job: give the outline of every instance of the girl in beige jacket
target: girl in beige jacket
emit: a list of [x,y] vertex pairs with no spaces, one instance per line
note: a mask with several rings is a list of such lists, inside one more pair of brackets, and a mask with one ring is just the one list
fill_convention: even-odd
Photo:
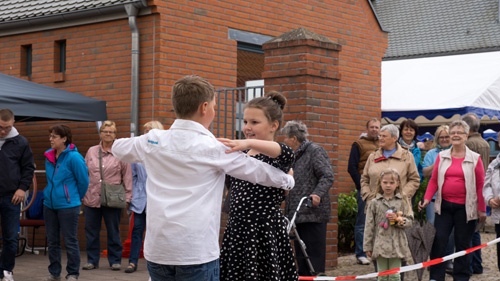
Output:
[[[366,214],[366,218],[363,248],[369,258],[376,259],[378,272],[401,267],[401,259],[410,260],[411,256],[406,235],[404,229],[412,226],[413,214],[412,208],[408,203],[407,197],[401,193],[400,178],[399,174],[395,169],[389,168],[383,170],[379,177],[376,196],[369,203]],[[378,281],[400,281],[400,273],[378,277]]]

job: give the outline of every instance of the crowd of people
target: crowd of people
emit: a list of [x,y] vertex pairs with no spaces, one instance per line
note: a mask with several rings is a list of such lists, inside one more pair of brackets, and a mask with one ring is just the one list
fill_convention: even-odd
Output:
[[[402,229],[411,226],[414,208],[420,211],[426,211],[426,218],[435,228],[434,242],[430,254],[431,259],[437,258],[480,245],[479,226],[486,220],[486,205],[495,208],[499,207],[492,190],[491,175],[484,176],[488,170],[490,146],[479,134],[480,119],[474,114],[470,113],[448,125],[442,125],[436,129],[433,148],[422,151],[426,146],[418,143],[416,136],[419,127],[411,118],[402,122],[399,128],[391,124],[383,126],[368,143],[365,133],[352,145],[348,170],[358,190],[358,214],[356,234],[356,258],[359,264],[367,265],[373,262],[377,271],[398,267],[413,259],[408,253],[407,239]],[[444,281],[446,273],[452,275],[455,280],[469,280],[472,274],[481,274],[483,270],[480,250],[474,253],[456,258],[453,262],[440,263],[430,267],[430,281]],[[403,274],[394,274],[382,277],[378,280],[404,280]],[[415,202],[415,193],[422,185],[425,193],[420,202]],[[406,222],[401,225],[396,222],[395,210],[400,210]],[[367,132],[371,123],[374,129],[378,129],[380,123],[375,118],[367,123]],[[386,246],[387,237],[391,237],[393,242],[397,244],[397,249]],[[387,169],[391,170],[391,178],[386,179]],[[384,220],[389,220],[389,227],[385,227]],[[397,207],[393,205],[400,205],[400,200],[407,204]],[[379,264],[381,258],[390,260],[382,260],[383,264]]]
[[[65,125],[54,125],[48,129],[50,148],[44,153],[47,184],[43,192],[43,210],[46,227],[49,263],[47,281],[77,280],[81,270],[94,270],[100,267],[100,232],[103,219],[107,232],[107,259],[110,270],[121,271],[123,246],[120,237],[120,221],[125,208],[133,219],[131,247],[126,273],[136,272],[144,238],[144,255],[151,280],[215,281],[222,280],[298,280],[298,276],[311,276],[325,273],[327,229],[331,214],[330,190],[335,179],[328,153],[322,146],[308,139],[308,127],[300,121],[283,122],[287,99],[280,93],[273,91],[246,103],[243,113],[243,139],[216,138],[209,130],[215,116],[216,96],[213,86],[200,76],[187,76],[177,80],[172,89],[172,104],[177,118],[167,131],[159,121],[146,122],[142,136],[117,139],[117,124],[107,119],[99,128],[100,143],[89,148],[84,158],[74,145],[71,129]],[[477,226],[486,220],[486,206],[491,207],[497,238],[500,233],[500,156],[489,162],[490,147],[479,133],[480,118],[473,114],[466,114],[460,119],[436,129],[432,145],[424,145],[417,140],[418,124],[409,118],[397,126],[390,124],[383,126],[377,118],[367,120],[366,129],[352,145],[347,168],[356,188],[358,209],[354,232],[356,262],[362,265],[374,264],[377,272],[399,267],[412,260],[405,231],[414,221],[414,208],[426,213],[426,219],[434,225],[436,232],[430,258],[437,258],[481,244]],[[8,109],[0,109],[0,172],[0,190],[0,212],[3,246],[0,256],[0,280],[13,281],[20,207],[30,186],[35,168],[33,154],[27,141],[14,127],[14,113]],[[463,281],[483,271],[480,250],[473,254],[459,257],[452,262],[433,265],[430,269],[430,281],[444,281],[446,273],[453,275],[454,280]],[[219,239],[223,186],[229,187],[228,219],[223,238]],[[83,205],[87,261],[81,266],[78,233],[81,205]],[[118,200],[124,201],[123,207],[111,207],[102,201],[108,185],[119,186]],[[423,182],[428,182],[422,200],[416,203],[416,194]],[[403,280],[404,276],[397,273],[378,278],[380,280]],[[62,272],[62,244],[67,254],[66,274]],[[298,241],[291,242],[290,227],[296,231]],[[500,271],[500,246],[497,246],[498,266]],[[300,205],[306,197],[310,204]]]

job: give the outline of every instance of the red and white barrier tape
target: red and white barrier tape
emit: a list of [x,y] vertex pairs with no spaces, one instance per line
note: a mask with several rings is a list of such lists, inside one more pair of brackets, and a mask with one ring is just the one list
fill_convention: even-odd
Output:
[[484,248],[488,246],[496,244],[500,242],[500,237],[487,243],[458,252],[452,254],[444,257],[431,260],[417,264],[409,265],[403,267],[390,269],[382,272],[377,272],[363,275],[355,276],[339,276],[335,277],[317,276],[300,276],[299,280],[303,281],[336,280],[351,280],[368,279],[375,278],[379,276],[384,276],[393,274],[406,272],[431,266],[466,255],[477,250]]

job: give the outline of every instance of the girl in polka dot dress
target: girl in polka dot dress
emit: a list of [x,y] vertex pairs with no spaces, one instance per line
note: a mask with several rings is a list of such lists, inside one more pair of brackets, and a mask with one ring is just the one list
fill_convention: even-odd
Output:
[[[230,190],[231,194],[230,207],[230,215],[224,235],[222,245],[220,262],[221,266],[221,281],[228,281],[251,280],[290,281],[298,280],[293,254],[288,234],[286,230],[287,223],[280,207],[285,195],[286,190],[254,184],[246,181],[230,178]],[[220,139],[231,149],[227,152],[242,150],[247,154],[282,170],[288,172],[294,160],[294,154],[291,148],[281,143],[273,142],[276,132],[280,129],[282,122],[283,110],[286,100],[284,96],[276,92],[271,92],[265,96],[248,101],[244,111],[244,128],[245,140],[236,140]]]

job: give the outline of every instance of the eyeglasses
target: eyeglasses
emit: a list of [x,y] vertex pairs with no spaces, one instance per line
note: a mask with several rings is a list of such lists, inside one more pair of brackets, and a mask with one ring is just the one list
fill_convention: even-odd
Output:
[[438,137],[439,140],[443,140],[450,139],[450,136],[442,136]]
[[455,131],[451,132],[450,130],[449,134],[452,135],[464,135],[467,133],[459,131]]
[[51,134],[49,135],[49,139],[54,139],[60,137],[59,135]]
[[111,134],[115,134],[115,132],[113,131],[101,131],[101,133],[113,135]]
[[9,132],[10,132],[10,131],[12,128],[12,126],[8,126],[4,127],[0,126],[0,131]]

